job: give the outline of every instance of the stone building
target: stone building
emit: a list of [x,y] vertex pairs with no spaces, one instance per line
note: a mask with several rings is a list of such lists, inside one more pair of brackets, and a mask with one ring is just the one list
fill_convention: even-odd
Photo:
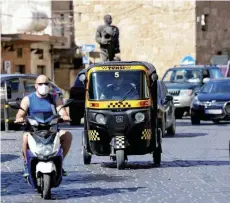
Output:
[[54,75],[53,60],[53,46],[54,44],[66,41],[65,37],[52,35],[51,0],[38,1],[34,0],[26,1],[28,0],[21,0],[19,1],[1,1],[1,73],[20,73],[45,74],[52,79]]
[[[74,0],[75,37],[76,45],[80,46],[84,44],[96,44],[95,39],[95,34],[97,27],[103,23],[103,16],[106,14],[111,14],[113,18],[113,24],[119,27],[120,31],[120,36],[121,56],[122,60],[144,60],[153,63],[156,67],[160,76],[170,67],[181,63],[182,58],[186,55],[190,55],[195,58],[197,64],[210,64],[212,56],[220,53],[230,55],[230,11],[230,2],[210,1],[200,2],[202,1],[114,1],[110,0],[104,1],[86,1]],[[91,62],[100,60],[101,59],[91,57]],[[97,45],[97,51],[99,51],[99,46]]]

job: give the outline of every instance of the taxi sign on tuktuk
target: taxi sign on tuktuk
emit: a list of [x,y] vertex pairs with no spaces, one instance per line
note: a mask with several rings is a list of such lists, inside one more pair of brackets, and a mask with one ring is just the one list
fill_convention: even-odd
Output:
[[84,130],[82,138],[83,148],[83,156],[84,164],[90,164],[92,155],[103,156],[110,156],[111,159],[116,162],[118,169],[124,169],[126,161],[128,160],[128,155],[142,155],[150,153],[155,164],[159,165],[161,161],[161,155],[162,151],[161,144],[161,135],[157,125],[157,82],[158,78],[156,70],[152,64],[145,62],[140,62],[136,61],[132,62],[109,62],[93,64],[82,73],[79,77],[80,81],[84,82],[86,93],[84,125]]

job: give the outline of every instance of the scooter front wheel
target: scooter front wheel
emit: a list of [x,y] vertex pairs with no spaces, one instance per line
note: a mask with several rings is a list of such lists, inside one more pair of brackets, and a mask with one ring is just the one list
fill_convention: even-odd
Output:
[[43,199],[50,199],[51,197],[51,174],[43,174],[43,179],[42,183],[43,181],[42,190],[42,195]]

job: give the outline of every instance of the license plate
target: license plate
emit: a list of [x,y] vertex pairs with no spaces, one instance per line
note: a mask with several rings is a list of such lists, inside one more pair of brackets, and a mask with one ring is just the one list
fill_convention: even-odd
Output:
[[123,123],[123,116],[116,116],[116,122],[119,123]]
[[206,112],[204,113],[209,114],[222,114],[222,110],[220,109],[208,109],[204,111]]

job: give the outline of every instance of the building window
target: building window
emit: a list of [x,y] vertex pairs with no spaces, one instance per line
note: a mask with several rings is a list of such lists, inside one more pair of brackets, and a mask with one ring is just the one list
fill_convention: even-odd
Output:
[[17,56],[18,58],[22,58],[23,56],[23,49],[21,48],[17,48]]
[[43,49],[38,49],[36,53],[38,54],[38,59],[44,59],[44,53]]
[[15,68],[15,72],[23,74],[25,73],[25,65],[16,65]]
[[37,68],[37,74],[45,74],[45,66],[43,65],[38,65]]

